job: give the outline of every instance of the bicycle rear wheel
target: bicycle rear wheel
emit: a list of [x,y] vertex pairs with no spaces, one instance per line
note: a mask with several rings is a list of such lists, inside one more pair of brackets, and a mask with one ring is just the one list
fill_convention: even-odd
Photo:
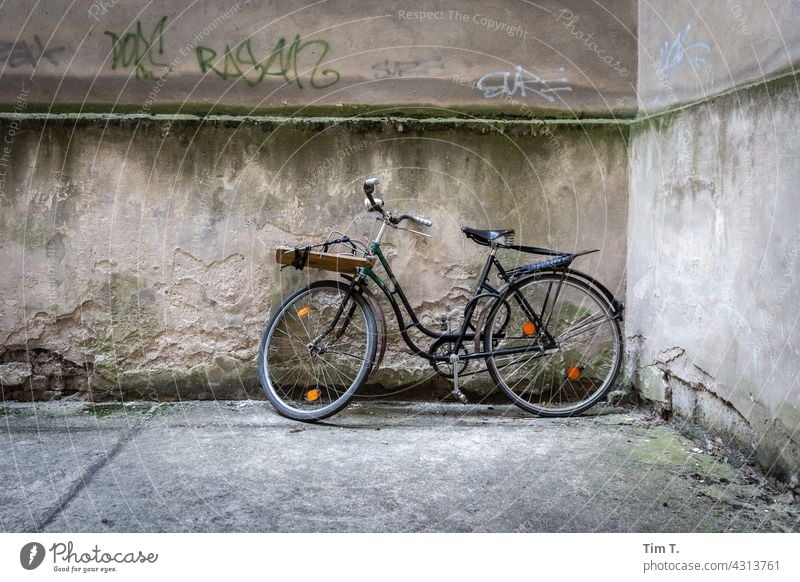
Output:
[[[618,320],[609,301],[592,287],[572,276],[555,272],[534,275],[512,284],[488,315],[483,334],[483,351],[492,352],[486,359],[488,369],[497,386],[517,405],[527,411],[540,416],[555,417],[576,415],[593,406],[609,391],[619,372],[622,360],[622,336]],[[507,305],[511,315],[506,325],[500,325],[507,315],[501,305]],[[502,354],[506,349],[517,349],[516,353]],[[550,345],[548,334],[555,342]]]
[[259,357],[259,371],[262,387],[268,399],[281,414],[295,420],[312,421],[329,417],[344,408],[371,371],[377,351],[377,334],[375,317],[369,305],[360,294],[352,294],[345,304],[349,285],[336,281],[320,281],[301,288],[285,300],[272,316],[264,332]]

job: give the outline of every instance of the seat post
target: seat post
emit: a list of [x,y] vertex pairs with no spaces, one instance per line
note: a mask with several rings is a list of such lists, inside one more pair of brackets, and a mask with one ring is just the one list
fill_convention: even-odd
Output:
[[497,247],[495,244],[491,244],[490,247],[491,249],[477,282],[475,290],[475,294],[479,294],[483,286],[487,278],[495,257],[497,251]]

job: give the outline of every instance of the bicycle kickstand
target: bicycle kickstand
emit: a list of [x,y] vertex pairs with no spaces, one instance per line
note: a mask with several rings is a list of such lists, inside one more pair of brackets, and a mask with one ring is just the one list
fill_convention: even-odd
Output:
[[450,355],[450,362],[453,372],[453,387],[452,394],[461,402],[465,404],[468,403],[468,399],[459,389],[459,358],[458,354],[454,353]]

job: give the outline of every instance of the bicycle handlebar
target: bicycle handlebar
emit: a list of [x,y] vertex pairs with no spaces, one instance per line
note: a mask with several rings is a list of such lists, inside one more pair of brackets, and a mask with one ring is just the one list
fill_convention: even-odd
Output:
[[402,214],[397,217],[393,222],[398,223],[406,219],[410,220],[420,225],[428,227],[432,226],[432,221],[428,219],[421,217],[406,214]]
[[363,187],[369,204],[368,211],[378,210],[383,214],[384,212],[382,208],[383,204],[382,199],[379,204],[373,196],[377,185],[379,184],[379,179],[375,177],[366,180]]
[[[366,180],[363,187],[367,198],[365,201],[368,211],[377,211],[384,215],[387,213],[383,208],[383,200],[373,196],[377,186],[380,182],[377,176]],[[390,215],[389,219],[392,225],[397,225],[403,220],[410,220],[420,225],[427,227],[432,227],[432,221],[426,218],[407,214],[402,214],[396,217]]]
[[375,177],[366,180],[364,184],[364,189],[366,194],[371,197],[372,193],[375,191],[375,187],[380,183],[379,178]]

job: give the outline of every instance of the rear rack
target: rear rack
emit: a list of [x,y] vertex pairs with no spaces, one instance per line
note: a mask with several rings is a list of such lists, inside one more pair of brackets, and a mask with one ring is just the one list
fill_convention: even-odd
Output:
[[546,259],[505,271],[505,278],[512,279],[520,276],[545,270],[567,268],[575,258],[584,255],[600,251],[598,250],[590,250],[573,253],[564,253],[544,248],[519,246],[517,247],[509,247],[519,251],[537,254],[549,255],[553,258]]
[[524,275],[544,270],[564,268],[568,267],[574,259],[576,255],[572,254],[565,254],[526,265],[506,271],[505,275],[509,280]]

